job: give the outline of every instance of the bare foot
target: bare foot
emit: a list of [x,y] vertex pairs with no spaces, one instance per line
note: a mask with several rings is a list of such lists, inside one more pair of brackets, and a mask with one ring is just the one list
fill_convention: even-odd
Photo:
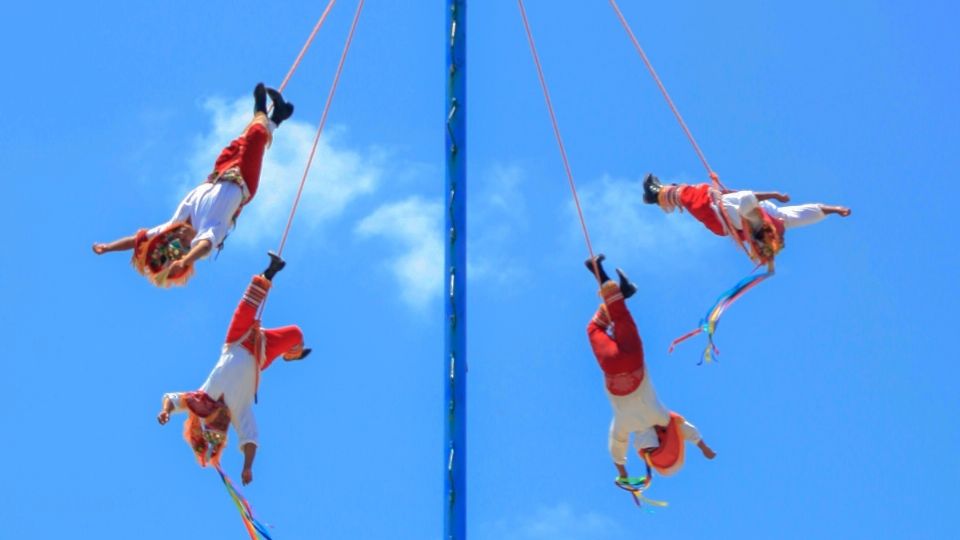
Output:
[[106,252],[106,245],[101,243],[93,243],[92,248],[93,252],[98,255],[101,255]]
[[170,413],[165,410],[162,410],[157,416],[157,421],[158,421],[160,425],[164,425],[168,422],[170,417]]
[[711,460],[715,458],[716,454],[702,439],[697,445],[706,459]]
[[778,193],[775,197],[778,201],[782,203],[786,203],[790,201],[790,197],[788,194],[782,193]]

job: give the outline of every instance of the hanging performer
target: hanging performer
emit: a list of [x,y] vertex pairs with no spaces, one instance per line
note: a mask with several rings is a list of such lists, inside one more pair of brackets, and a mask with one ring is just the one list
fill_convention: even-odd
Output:
[[[222,151],[206,181],[189,192],[168,222],[109,243],[95,243],[92,250],[99,255],[109,252],[133,250],[132,263],[138,271],[158,286],[183,285],[192,276],[194,263],[207,255],[215,248],[219,249],[243,207],[251,201],[257,192],[264,153],[271,140],[273,130],[293,114],[293,104],[285,101],[280,93],[259,83],[254,90],[254,116],[242,134]],[[273,104],[273,110],[268,119],[266,102],[268,94]]]
[[708,184],[689,185],[683,184],[663,185],[656,176],[648,173],[643,184],[644,192],[643,199],[646,204],[657,204],[666,212],[671,212],[677,208],[686,209],[708,229],[719,236],[728,236],[732,228],[738,242],[746,245],[753,260],[759,264],[771,264],[776,254],[785,246],[784,239],[786,229],[814,224],[831,214],[847,217],[851,214],[850,208],[816,203],[790,206],[778,206],[771,201],[786,203],[790,200],[788,195],[775,192],[736,191],[724,193]]
[[283,260],[271,252],[271,265],[260,275],[254,276],[233,315],[219,361],[199,390],[164,394],[157,420],[163,426],[174,412],[185,412],[184,437],[193,450],[201,466],[213,465],[219,467],[220,455],[227,442],[227,428],[232,424],[239,439],[239,445],[245,457],[241,479],[245,486],[253,480],[252,467],[258,444],[258,434],[253,409],[260,373],[269,367],[279,355],[286,361],[302,360],[312,351],[303,347],[302,329],[294,325],[262,330],[256,315],[270,288],[273,276],[286,265]]
[[[648,466],[665,475],[675,473],[684,463],[684,441],[695,443],[706,459],[714,459],[715,453],[701,437],[696,427],[677,414],[668,410],[659,400],[645,368],[643,345],[635,323],[624,302],[636,292],[636,287],[618,268],[619,284],[609,278],[602,265],[604,254],[585,261],[586,266],[598,279],[603,302],[588,325],[587,331],[594,354],[604,374],[606,391],[614,412],[609,434],[609,450],[618,473],[617,485],[631,483],[626,467],[626,457],[630,435],[634,434],[634,446]],[[649,473],[643,481],[644,488],[650,481]]]

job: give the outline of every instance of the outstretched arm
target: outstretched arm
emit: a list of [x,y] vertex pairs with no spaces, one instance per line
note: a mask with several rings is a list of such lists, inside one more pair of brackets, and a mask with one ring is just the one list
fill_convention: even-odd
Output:
[[780,202],[785,203],[790,201],[789,195],[778,192],[754,192],[755,196],[758,201],[771,200],[771,199],[776,200]]
[[121,251],[125,251],[133,249],[135,245],[135,235],[121,238],[109,243],[94,243],[92,249],[96,255],[100,255],[108,252]]
[[[621,428],[617,424],[615,417],[610,426],[608,440],[608,448],[613,462],[617,467],[619,471],[626,472],[625,465],[627,460],[626,457],[629,445],[629,440],[630,432]],[[621,476],[628,476],[624,474]]]
[[179,393],[168,393],[163,396],[162,401],[162,407],[160,412],[157,416],[157,419],[160,425],[165,425],[169,421],[171,413],[185,409]]
[[244,461],[243,469],[241,477],[243,485],[248,485],[253,481],[252,468],[257,449],[257,445],[253,443],[248,443],[243,445]]
[[196,243],[184,257],[171,263],[170,268],[170,273],[174,274],[193,264],[197,260],[204,257],[212,251],[212,244],[208,239],[203,239]]

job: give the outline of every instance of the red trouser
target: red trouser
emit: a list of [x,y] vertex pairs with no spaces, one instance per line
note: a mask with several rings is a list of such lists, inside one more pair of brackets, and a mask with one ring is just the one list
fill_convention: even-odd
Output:
[[242,135],[231,142],[220,154],[215,163],[214,174],[219,175],[227,170],[235,167],[239,169],[250,195],[251,200],[255,194],[258,187],[265,150],[269,136],[268,131],[261,121],[255,119],[246,129]]
[[619,395],[625,395],[616,389],[624,387],[612,379],[625,375],[631,380],[625,383],[629,389],[624,393],[629,393],[638,386],[642,380],[642,372],[644,365],[644,355],[642,342],[635,323],[617,286],[612,282],[607,282],[602,290],[609,315],[613,323],[613,337],[607,334],[606,328],[593,319],[589,324],[587,330],[592,349],[599,364],[606,376],[608,389]]
[[[246,337],[242,344],[255,358],[259,358],[259,353],[256,349],[258,336],[253,333],[247,335],[256,322],[257,312],[271,285],[269,281],[258,275],[253,278],[237,307],[232,318],[225,341],[229,344]],[[264,370],[279,356],[289,351],[303,342],[303,334],[299,327],[294,325],[266,329],[255,329],[263,340],[263,356],[260,369]]]
[[714,204],[710,192],[712,187],[708,184],[705,183],[696,185],[685,185],[680,188],[680,202],[683,207],[713,233],[720,236],[726,236],[727,234],[720,218],[717,213],[718,211]]

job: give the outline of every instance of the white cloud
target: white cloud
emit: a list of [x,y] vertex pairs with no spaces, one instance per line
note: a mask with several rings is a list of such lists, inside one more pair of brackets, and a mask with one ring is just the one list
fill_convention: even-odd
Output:
[[517,165],[494,164],[479,180],[476,185],[480,186],[472,197],[468,215],[468,232],[470,240],[468,251],[468,279],[493,281],[501,283],[521,278],[523,271],[518,265],[512,263],[514,258],[510,251],[514,237],[527,228],[526,215],[526,202],[521,187],[526,173]]
[[[642,200],[642,186],[640,181],[635,179],[614,178],[605,174],[601,179],[585,185],[578,190],[594,250],[598,252],[617,253],[620,260],[631,255],[658,262],[665,262],[698,251],[701,244],[705,244],[709,236],[700,224],[691,216],[677,212],[667,215],[656,206],[644,204]],[[568,208],[573,224],[568,233],[582,244],[583,238],[575,207],[571,201]]]
[[508,521],[502,521],[489,528],[489,534],[483,536],[507,540],[595,540],[619,538],[625,533],[623,527],[614,519],[593,511],[577,512],[564,502],[550,507],[539,507],[530,517]]
[[[385,152],[375,149],[364,152],[338,147],[337,140],[342,131],[328,125],[320,139],[297,213],[293,229],[310,231],[339,216],[355,200],[376,191],[383,175]],[[255,244],[264,240],[272,242],[278,241],[288,218],[316,132],[316,126],[296,119],[296,115],[275,131],[271,147],[265,153],[260,184],[256,197],[243,211],[235,232],[231,236],[231,242]],[[212,98],[205,101],[204,108],[213,117],[210,131],[197,138],[194,152],[189,161],[189,171],[185,176],[181,195],[205,178],[222,148],[241,133],[251,118],[251,99],[242,98],[229,102],[219,98]]]
[[443,284],[442,272],[444,256],[442,243],[443,211],[441,202],[430,202],[414,195],[402,201],[383,205],[361,221],[356,227],[356,233],[363,238],[380,237],[398,243],[402,250],[400,254],[388,260],[389,268],[400,283],[402,298],[415,307],[421,308],[440,294]]

